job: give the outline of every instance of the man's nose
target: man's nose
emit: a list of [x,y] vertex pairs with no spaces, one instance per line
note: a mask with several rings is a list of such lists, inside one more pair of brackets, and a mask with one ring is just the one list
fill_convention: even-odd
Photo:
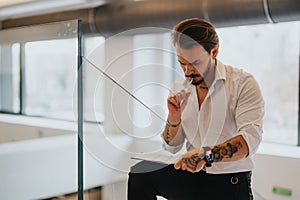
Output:
[[193,68],[190,64],[186,64],[184,67],[184,71],[185,75],[191,75],[193,72]]

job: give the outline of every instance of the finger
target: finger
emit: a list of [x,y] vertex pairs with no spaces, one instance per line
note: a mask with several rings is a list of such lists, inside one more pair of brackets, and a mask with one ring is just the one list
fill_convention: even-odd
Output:
[[179,169],[181,168],[182,160],[181,159],[179,160],[174,164],[174,168],[178,170]]
[[170,98],[176,99],[176,94],[173,94],[169,96],[168,99],[172,99]]
[[168,102],[174,106],[177,107],[179,107],[179,104],[176,97],[171,96],[171,97],[168,98]]
[[201,160],[198,164],[196,168],[195,172],[198,172],[203,169],[205,162],[204,160]]
[[196,166],[194,166],[187,164],[186,166],[186,170],[192,173],[194,173],[196,169]]
[[182,99],[183,99],[184,95],[180,93],[175,93],[177,94],[172,95],[172,98],[179,104]]
[[184,155],[182,155],[174,165],[175,169],[178,169],[182,168],[183,161],[184,157]]
[[181,169],[183,170],[187,170],[188,169],[187,165],[183,162],[181,165]]
[[196,173],[194,172],[196,171],[190,168],[187,168],[187,172],[188,171],[192,173]]
[[169,99],[169,103],[176,107],[178,106],[178,104],[176,100],[174,99]]
[[189,97],[191,94],[191,92],[187,92],[189,93],[186,93],[186,98],[190,98]]

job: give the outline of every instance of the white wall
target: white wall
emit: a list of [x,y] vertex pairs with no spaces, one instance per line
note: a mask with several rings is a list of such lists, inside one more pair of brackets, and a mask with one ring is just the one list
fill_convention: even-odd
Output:
[[31,139],[38,138],[48,137],[74,133],[76,129],[76,123],[67,122],[63,122],[60,120],[56,120],[44,119],[35,117],[17,116],[18,115],[0,114],[0,143],[18,141]]
[[[255,163],[256,167],[253,173],[253,188],[267,200],[300,200],[300,158],[286,157],[270,155],[262,154],[256,154],[255,157]],[[290,197],[280,195],[272,193],[273,186],[279,186],[284,188],[288,188],[292,189],[292,196]]]
[[[14,142],[0,143],[0,199],[20,200],[41,199],[59,196],[65,194],[77,192],[77,134],[66,134],[59,136],[39,138]],[[84,149],[84,188],[88,189],[102,185],[108,184],[126,179],[126,174],[117,171],[104,165]],[[101,146],[101,140],[98,144]]]
[[41,138],[46,137],[55,136],[67,134],[74,133],[73,131],[61,130],[60,129],[48,128],[24,125],[18,125],[10,123],[6,123],[0,122],[0,143],[8,142],[12,142],[37,138]]

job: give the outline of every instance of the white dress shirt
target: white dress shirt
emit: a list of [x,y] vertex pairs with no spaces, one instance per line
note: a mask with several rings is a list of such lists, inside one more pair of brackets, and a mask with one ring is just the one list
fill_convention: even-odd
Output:
[[[178,132],[174,139],[168,144],[164,141],[163,146],[166,150],[176,154],[183,146],[186,141],[186,151],[205,146],[213,146],[222,143],[231,138],[238,135],[242,135],[248,145],[249,151],[249,155],[245,158],[236,161],[226,162],[217,162],[213,163],[212,167],[206,169],[207,173],[219,174],[222,173],[232,173],[252,170],[254,166],[252,157],[257,150],[262,138],[262,122],[264,114],[264,101],[258,84],[252,75],[241,70],[223,64],[218,60],[215,72],[215,79],[209,89],[208,93],[199,110],[196,88],[192,86],[191,92],[186,105],[183,109],[181,117],[182,122]],[[174,91],[178,90],[181,86],[184,80],[179,80],[174,83],[173,87]]]

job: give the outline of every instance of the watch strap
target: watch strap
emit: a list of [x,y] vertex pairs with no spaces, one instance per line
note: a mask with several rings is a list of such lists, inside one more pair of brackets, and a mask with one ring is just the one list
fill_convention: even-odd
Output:
[[205,155],[207,151],[211,150],[211,148],[207,146],[203,147],[202,147],[204,151],[204,153]]
[[198,157],[202,159],[205,157],[207,151],[211,150],[210,147],[206,146],[204,147],[200,147],[203,149],[203,153],[199,154],[199,156]]

